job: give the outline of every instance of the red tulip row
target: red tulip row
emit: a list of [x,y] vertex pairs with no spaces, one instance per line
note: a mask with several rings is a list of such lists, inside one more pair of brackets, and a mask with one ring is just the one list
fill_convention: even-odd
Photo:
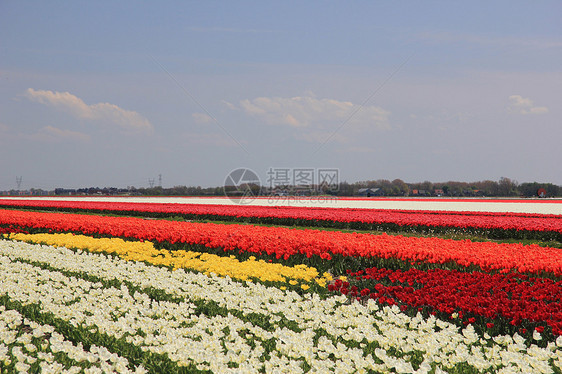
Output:
[[20,228],[19,225],[8,225],[4,227],[0,226],[0,235],[4,234],[17,233],[28,233],[27,231]]
[[[363,271],[353,272],[349,271],[349,282],[339,280],[328,286],[330,291],[339,292],[354,297],[369,297],[388,304],[400,304],[404,309],[409,308],[420,309],[427,306],[452,318],[455,312],[462,321],[464,314],[480,316],[489,320],[500,319],[506,320],[510,325],[519,326],[524,319],[532,324],[539,325],[538,330],[542,330],[541,324],[545,323],[551,328],[554,335],[562,335],[562,281],[557,282],[546,278],[535,278],[516,273],[504,274],[489,274],[481,272],[466,273],[454,270],[434,269],[427,271],[411,269],[405,271],[374,268],[369,268]],[[474,318],[464,318],[464,324],[474,323]]]
[[490,233],[492,237],[534,238],[544,240],[562,240],[562,215],[525,214],[521,213],[461,212],[388,210],[337,208],[287,207],[194,204],[75,201],[37,200],[0,200],[0,206],[11,207],[20,207],[77,211],[84,210],[97,212],[101,211],[122,214],[134,214],[161,217],[173,215],[179,215],[197,219],[246,220],[256,223],[291,224],[307,226],[323,226],[341,228],[395,230],[401,227],[447,229],[474,229]]
[[272,256],[287,260],[292,257],[319,258],[325,260],[348,258],[400,260],[410,263],[425,263],[438,264],[455,263],[459,266],[476,266],[486,270],[499,270],[505,272],[514,269],[520,272],[540,273],[544,272],[558,276],[562,276],[562,249],[543,247],[537,245],[505,244],[452,240],[435,238],[393,236],[384,234],[377,235],[318,230],[301,230],[278,227],[269,227],[233,224],[229,225],[159,220],[147,220],[129,217],[113,217],[56,213],[45,213],[11,210],[0,210],[0,226],[18,225],[22,228],[35,228],[135,238],[167,243],[172,248],[184,248],[189,245],[231,251],[247,252]]

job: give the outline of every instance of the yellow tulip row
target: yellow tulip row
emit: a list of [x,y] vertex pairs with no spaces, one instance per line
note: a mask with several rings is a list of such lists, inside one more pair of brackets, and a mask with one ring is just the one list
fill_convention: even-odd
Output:
[[83,235],[65,234],[17,234],[11,233],[9,239],[33,243],[39,243],[59,247],[75,248],[92,252],[101,252],[115,254],[126,260],[147,262],[156,265],[162,265],[170,267],[192,269],[207,274],[214,273],[220,276],[228,276],[232,278],[247,281],[256,278],[262,281],[285,282],[294,285],[300,284],[303,289],[308,289],[313,281],[324,288],[332,278],[327,272],[320,276],[315,268],[304,265],[298,265],[290,267],[277,263],[270,263],[263,260],[258,260],[253,256],[244,261],[240,261],[233,256],[225,257],[205,253],[181,250],[173,251],[155,248],[151,241],[128,241],[118,238],[95,238]]

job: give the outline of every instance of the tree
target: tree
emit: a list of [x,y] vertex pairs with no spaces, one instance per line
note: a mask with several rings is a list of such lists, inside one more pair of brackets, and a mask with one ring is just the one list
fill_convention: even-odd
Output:
[[434,191],[433,190],[433,183],[429,181],[423,181],[419,186],[419,188],[424,190],[428,192]]
[[505,177],[501,177],[498,183],[498,195],[501,196],[516,196],[517,194],[517,182]]
[[497,192],[497,182],[489,180],[484,180],[486,181],[482,181],[475,183],[475,184],[484,196],[496,196]]
[[392,185],[397,189],[397,193],[398,195],[407,196],[409,193],[409,189],[408,185],[402,180],[400,179],[396,179],[392,181]]

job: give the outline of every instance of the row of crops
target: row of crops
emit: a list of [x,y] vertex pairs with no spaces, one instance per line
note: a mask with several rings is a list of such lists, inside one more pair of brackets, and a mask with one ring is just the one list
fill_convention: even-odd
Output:
[[69,212],[84,212],[162,218],[173,216],[186,219],[227,221],[265,224],[362,230],[401,231],[405,228],[419,232],[430,230],[434,233],[446,233],[452,230],[459,232],[478,234],[493,238],[508,238],[562,241],[562,214],[537,214],[502,212],[479,212],[473,211],[451,212],[419,210],[396,210],[312,207],[227,205],[213,204],[180,204],[176,203],[132,202],[125,201],[117,202],[69,200],[35,200],[1,199],[0,207],[9,208],[43,210],[53,210]]
[[[561,217],[555,215],[363,210],[363,219],[353,210],[324,209],[247,207],[122,203],[18,200],[0,211],[0,372],[151,372],[155,373],[246,372],[497,373],[562,373],[562,280]],[[453,240],[441,237],[439,228],[472,234],[472,239]],[[359,233],[351,230],[353,222],[366,224]],[[410,233],[427,231],[428,226],[435,229],[432,236]],[[394,235],[391,231],[407,232],[411,235]],[[525,243],[510,241],[525,236]],[[379,231],[387,225],[395,230]]]

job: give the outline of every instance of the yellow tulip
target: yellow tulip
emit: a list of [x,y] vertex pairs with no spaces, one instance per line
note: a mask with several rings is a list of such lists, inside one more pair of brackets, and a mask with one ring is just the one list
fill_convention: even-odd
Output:
[[252,277],[262,281],[281,282],[287,282],[292,285],[296,285],[303,281],[301,288],[305,290],[311,288],[307,283],[314,282],[324,288],[332,278],[327,272],[320,276],[315,268],[300,264],[293,267],[257,260],[255,256],[251,256],[245,261],[240,261],[234,256],[223,257],[211,254],[184,250],[170,251],[163,249],[156,249],[151,241],[128,241],[118,238],[95,238],[83,235],[65,234],[10,234],[9,239],[51,245],[57,247],[61,246],[96,252],[102,252],[114,254],[128,261],[142,261],[157,265],[169,266],[174,269],[181,268],[189,268],[207,274],[213,273],[222,276],[226,276],[245,281],[252,281]]

